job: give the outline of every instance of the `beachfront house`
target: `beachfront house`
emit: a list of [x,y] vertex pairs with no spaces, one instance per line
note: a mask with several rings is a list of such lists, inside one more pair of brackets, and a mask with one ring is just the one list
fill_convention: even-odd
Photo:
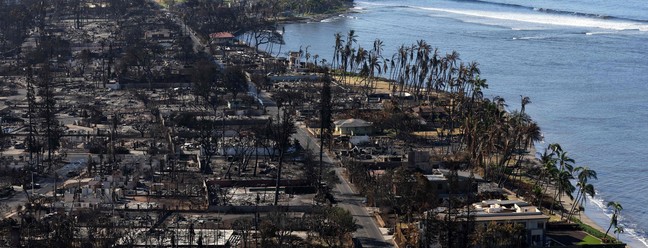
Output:
[[[547,225],[550,217],[544,214],[536,207],[524,201],[518,200],[485,200],[471,205],[469,212],[464,209],[458,215],[448,216],[446,211],[438,212],[440,210],[432,210],[425,213],[427,215],[437,211],[436,218],[443,219],[450,217],[463,220],[470,216],[474,222],[476,228],[486,228],[490,223],[501,224],[512,223],[520,225],[525,229],[525,247],[543,247],[547,239],[546,235]],[[424,220],[419,223],[420,240],[426,240],[426,221]],[[480,248],[486,246],[476,246]]]
[[487,226],[490,222],[503,223],[510,222],[523,225],[527,233],[526,242],[529,246],[542,246],[546,240],[546,227],[550,217],[544,214],[536,207],[524,201],[518,200],[488,200],[472,204],[474,211],[470,214],[474,214],[474,220],[477,225]]

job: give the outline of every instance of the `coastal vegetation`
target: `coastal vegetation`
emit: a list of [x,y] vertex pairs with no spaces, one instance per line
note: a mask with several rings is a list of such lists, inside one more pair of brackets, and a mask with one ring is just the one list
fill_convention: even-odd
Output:
[[[488,88],[488,81],[482,77],[478,62],[463,62],[456,50],[443,54],[424,40],[420,40],[410,45],[401,45],[392,56],[384,54],[384,45],[380,39],[376,39],[371,47],[366,48],[358,44],[355,31],[351,30],[346,34],[334,34],[334,52],[330,63],[324,59],[318,61],[310,59],[320,57],[299,49],[299,59],[305,58],[305,65],[329,65],[336,81],[351,89],[369,96],[376,94],[379,83],[389,83],[388,92],[393,96],[382,111],[367,113],[358,111],[345,115],[360,117],[378,124],[378,128],[408,143],[421,142],[420,136],[411,135],[412,131],[436,133],[436,159],[452,170],[468,170],[490,181],[514,191],[515,195],[531,201],[548,214],[557,215],[559,220],[565,222],[574,222],[584,209],[584,204],[587,199],[595,196],[596,191],[592,181],[598,178],[597,172],[584,165],[578,165],[558,143],[550,144],[535,158],[531,152],[537,142],[542,141],[541,128],[524,110],[531,102],[530,98],[521,95],[519,109],[509,109],[506,100],[500,97],[485,98],[483,90]],[[374,205],[393,209],[403,223],[423,217],[427,210],[436,206],[441,206],[451,209],[464,207],[476,199],[456,199],[442,205],[424,200],[433,197],[413,189],[426,189],[425,180],[419,180],[421,173],[403,168],[387,171],[386,175],[376,178],[367,174],[366,168],[352,161],[346,161],[346,166],[349,178]],[[453,231],[462,230],[468,234],[455,233],[454,235],[479,235],[474,238],[480,240],[487,234],[495,235],[493,229],[477,231],[469,219],[461,221],[445,218],[438,223],[439,219],[427,217],[435,233],[428,236],[449,247],[453,244],[448,235]],[[409,119],[415,119],[408,109],[416,106],[440,107],[444,113],[428,123],[428,131],[420,124],[407,125]],[[620,209],[611,203],[610,207],[615,210],[609,229],[614,228],[623,231],[617,227],[616,216]],[[395,195],[388,189],[399,187],[399,194]],[[600,238],[607,242],[617,242],[605,236]],[[396,126],[389,127],[391,120],[397,120]],[[411,209],[404,206],[418,206]]]
[[[115,32],[119,43],[128,45],[113,53],[112,43],[101,42],[100,56],[85,49],[77,54],[79,60],[90,65],[94,56],[101,57],[101,69],[96,70],[95,81],[106,84],[109,78],[130,79],[145,83],[151,92],[155,81],[164,81],[168,75],[153,70],[163,58],[177,57],[183,61],[181,69],[188,69],[193,84],[191,88],[155,91],[155,99],[144,90],[133,90],[133,102],[142,103],[137,122],[132,125],[137,137],[146,141],[147,167],[138,178],[137,186],[156,177],[174,179],[176,195],[180,195],[178,183],[188,184],[179,171],[172,155],[153,163],[155,156],[181,154],[173,151],[184,143],[171,135],[176,130],[188,136],[193,131],[202,156],[194,180],[206,185],[206,178],[218,169],[224,179],[231,180],[233,176],[255,178],[260,175],[257,149],[253,169],[248,167],[253,153],[248,151],[261,147],[276,164],[272,175],[264,173],[275,181],[272,203],[278,210],[264,215],[238,219],[231,225],[242,238],[242,247],[251,247],[252,228],[263,247],[301,247],[312,241],[323,247],[340,247],[346,245],[358,227],[354,219],[355,212],[318,203],[306,218],[292,218],[279,207],[280,187],[286,167],[295,166],[297,158],[290,153],[304,148],[291,136],[298,131],[294,114],[297,108],[308,103],[320,111],[317,129],[320,137],[319,161],[309,152],[303,153],[304,174],[310,186],[318,190],[313,200],[331,205],[335,203],[330,187],[338,182],[337,174],[324,165],[324,154],[334,143],[332,121],[337,118],[363,118],[375,123],[375,128],[395,146],[411,150],[417,145],[431,147],[433,159],[449,171],[449,201],[438,202],[434,187],[421,171],[403,166],[386,169],[379,176],[355,158],[342,159],[346,175],[371,206],[395,215],[398,223],[410,224],[418,221],[425,231],[421,245],[438,244],[444,247],[464,247],[479,245],[498,247],[526,247],[523,227],[515,223],[476,225],[468,207],[471,203],[493,197],[472,192],[461,198],[459,189],[462,182],[472,186],[479,177],[511,190],[511,197],[524,197],[561,221],[578,223],[586,199],[596,194],[592,181],[598,178],[597,173],[586,166],[577,164],[559,144],[549,144],[537,160],[533,156],[534,144],[542,139],[539,126],[524,110],[531,100],[521,95],[518,110],[511,110],[502,97],[486,98],[483,92],[489,84],[483,79],[477,62],[463,62],[456,51],[444,54],[423,40],[400,46],[394,55],[385,55],[383,42],[377,38],[369,49],[361,47],[354,31],[335,35],[333,60],[327,61],[307,48],[297,52],[296,64],[304,66],[305,71],[322,73],[322,81],[301,90],[309,92],[275,90],[272,95],[277,111],[261,124],[248,129],[227,130],[240,135],[226,138],[244,151],[222,159],[229,161],[213,165],[211,160],[226,141],[225,116],[239,110],[238,103],[253,106],[256,100],[247,94],[248,72],[241,66],[220,67],[209,54],[193,54],[192,39],[186,35],[174,42],[179,51],[174,57],[164,53],[163,47],[142,38],[143,30],[135,24]],[[80,247],[110,246],[117,243],[133,246],[137,237],[157,236],[159,246],[164,239],[175,240],[168,227],[159,225],[174,212],[166,208],[148,212],[139,224],[149,230],[144,232],[118,221],[113,205],[111,213],[91,210],[40,216],[52,202],[41,194],[29,199],[29,203],[19,207],[21,223],[4,219],[0,226],[0,234],[5,246],[11,233],[17,232],[27,246]],[[25,150],[36,156],[37,172],[51,172],[60,162],[53,157],[63,145],[60,139],[62,128],[55,115],[63,108],[54,93],[57,83],[49,66],[71,57],[70,42],[54,37],[42,36],[27,60],[25,69],[28,128]],[[189,1],[165,1],[168,7],[182,7],[183,19],[202,33],[228,31],[248,33],[257,53],[260,44],[283,42],[275,34],[283,12],[297,11],[300,15],[326,12],[349,1],[261,1],[248,4],[244,1]],[[87,175],[100,177],[115,172],[128,176],[133,169],[119,164],[116,154],[129,149],[116,145],[118,129],[123,123],[118,112],[103,111],[98,100],[81,115],[88,119],[98,119],[109,133],[88,142],[88,153],[99,153],[99,164],[89,156]],[[342,99],[340,89],[370,98],[376,95],[391,95],[379,109],[365,108],[369,101],[355,101],[353,107],[337,112],[347,99]],[[596,236],[607,242],[617,242],[607,235],[613,227],[616,235],[624,230],[618,221],[622,205],[613,201],[607,205],[615,211],[606,232]],[[232,196],[220,187],[205,186],[208,200],[224,205],[231,205]],[[182,222],[191,247],[194,235],[200,235],[196,246],[202,246],[202,232],[194,232],[194,222]],[[427,106],[438,112],[422,122],[413,109]],[[269,75],[265,72],[249,76],[260,87],[265,85]],[[308,241],[302,242],[291,234],[298,230],[307,230]],[[111,8],[127,9],[135,2],[115,1]],[[177,113],[167,108],[186,97],[194,103],[180,104]],[[265,113],[267,108],[257,105],[248,110]],[[34,23],[22,26],[23,32],[43,20],[36,18]],[[82,12],[70,3],[71,10],[80,17]],[[181,30],[174,21],[166,27]],[[191,208],[200,204],[187,199]],[[173,222],[178,232],[179,215]],[[255,210],[261,200],[257,192]],[[18,43],[7,42],[8,50]],[[116,12],[109,16],[123,18]],[[156,17],[153,11],[144,13]],[[77,28],[83,18],[77,18]],[[148,215],[155,214],[159,221]]]
[[623,208],[621,204],[617,202],[608,202],[607,206],[608,208],[612,208],[613,212],[610,222],[610,224],[607,229],[604,236],[605,239],[608,239],[608,234],[611,228],[614,227],[614,233],[619,234],[623,232],[623,229],[618,223],[619,214]]
[[271,40],[264,43],[282,43],[282,39],[275,37],[278,31],[278,23],[288,20],[298,20],[312,15],[325,14],[330,14],[344,11],[352,6],[352,0],[280,0],[258,1],[213,1],[188,0],[180,2],[169,4],[170,8],[179,13],[184,22],[189,25],[196,31],[205,37],[209,34],[217,32],[231,32],[237,34],[247,34],[258,37],[254,45],[259,46],[259,37],[264,37]]

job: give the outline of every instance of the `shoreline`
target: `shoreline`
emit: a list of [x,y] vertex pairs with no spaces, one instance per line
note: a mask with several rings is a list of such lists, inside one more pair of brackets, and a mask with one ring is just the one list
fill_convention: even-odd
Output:
[[[587,211],[584,210],[577,215],[581,217],[577,217],[576,213],[573,217],[579,219],[582,223],[587,225],[604,233],[607,231],[604,227],[600,226],[595,222],[587,215]],[[574,201],[567,196],[567,195],[563,193],[561,199],[563,201],[565,209],[570,209],[574,205]],[[556,190],[553,186],[551,192],[555,194]],[[558,216],[560,215],[558,214],[553,214]],[[609,236],[613,237],[613,234]]]
[[[585,209],[574,214],[573,217],[577,219],[584,224],[603,233],[607,231],[607,226],[603,226],[596,221],[609,224],[610,218],[606,213],[605,200],[599,198],[603,205],[599,205],[593,202],[598,198],[592,198],[587,195],[587,200],[582,205]],[[608,234],[608,236],[626,244],[626,247],[635,247],[632,245],[641,245],[641,247],[648,247],[645,242],[642,236],[636,236],[629,232],[624,232],[618,239],[616,234],[613,233],[614,229],[613,227]],[[537,144],[528,150],[532,151],[525,157],[529,166],[540,166],[540,160],[532,154],[536,154],[537,149],[543,149],[545,148],[537,145]],[[568,197],[564,192],[561,197],[561,199],[565,208],[569,210],[573,206],[574,201]],[[550,198],[556,195],[556,188],[549,186],[547,194]],[[560,212],[557,212],[552,215],[546,214],[552,217],[552,219],[560,219]],[[627,240],[624,241],[624,235]]]
[[352,9],[356,6],[353,2],[349,4],[341,7],[335,10],[330,13],[306,14],[302,14],[301,16],[293,16],[278,20],[277,23],[283,25],[287,24],[310,23],[317,23],[327,19],[337,17],[341,15],[359,13],[359,12]]
[[[583,224],[584,224],[604,233],[606,232],[606,228],[599,225],[591,218],[587,215],[587,211],[582,211],[572,217],[579,219]],[[527,162],[529,166],[540,166],[540,162],[536,156],[537,148],[534,144],[529,150],[529,154],[525,155],[524,158]],[[383,92],[390,93],[391,84],[384,78],[377,78],[378,80],[376,83],[376,92]],[[568,197],[564,192],[560,199],[561,200],[565,209],[570,209],[574,205],[574,201]],[[550,198],[556,194],[556,189],[553,187],[549,187],[547,194]],[[516,198],[514,192],[510,189],[506,188],[504,189],[508,192],[510,197]],[[558,212],[551,215],[554,218],[560,218],[560,213]],[[594,209],[594,211],[598,211],[598,209]],[[609,236],[614,237],[613,234]]]
[[[592,227],[592,228],[605,233],[607,227],[605,224],[605,220],[601,221],[598,215],[602,215],[606,212],[605,208],[591,207],[589,202],[594,199],[587,198],[587,203],[582,204],[586,209],[586,211],[580,211],[573,216],[585,224]],[[573,205],[573,201],[563,194],[561,199],[566,209],[570,209]],[[532,163],[536,163],[537,159],[535,156],[535,152],[532,152],[529,161]],[[547,194],[550,198],[555,194],[555,190],[547,190]],[[613,233],[611,229],[609,236],[617,238]],[[306,19],[302,19],[299,23],[310,22]],[[312,19],[309,21],[320,21],[327,18],[316,20]],[[538,147],[534,147],[534,149],[542,149],[539,145]],[[636,240],[636,237],[630,237],[631,240]],[[557,216],[561,216],[560,215],[559,211]],[[609,218],[607,218],[607,222],[609,222]],[[388,88],[385,90],[389,92]],[[619,239],[621,241],[623,237]],[[331,17],[329,14],[329,18]],[[597,187],[596,183],[594,183]]]
[[[606,231],[604,227],[600,226],[595,222],[587,215],[585,210],[578,212],[578,219],[583,223],[592,227],[593,228],[598,230],[604,233]],[[536,145],[533,145],[530,150],[530,153],[527,155],[530,163],[534,166],[540,166],[540,160],[536,157],[537,149]],[[570,199],[564,192],[561,197],[561,199],[563,202],[565,209],[570,209],[574,204],[574,200]],[[550,196],[556,195],[557,188],[551,186],[549,190]],[[554,214],[554,215],[560,216],[559,212],[558,214]],[[575,214],[574,217],[577,217]]]
[[[591,218],[587,215],[587,211],[583,210],[574,215],[573,217],[578,219],[584,224],[604,233],[606,232],[606,228],[603,227],[598,224]],[[540,166],[540,161],[536,156],[537,148],[534,144],[529,150],[529,154],[525,156],[525,158],[529,166]],[[574,204],[574,200],[570,199],[564,192],[561,197],[561,200],[565,209],[571,209]],[[556,194],[557,188],[550,186],[546,195],[552,197]],[[560,218],[560,212],[557,212],[549,216],[554,217]]]

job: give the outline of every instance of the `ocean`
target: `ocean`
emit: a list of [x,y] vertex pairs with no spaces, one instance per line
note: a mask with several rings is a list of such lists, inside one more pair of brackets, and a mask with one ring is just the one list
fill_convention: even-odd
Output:
[[440,50],[442,54],[456,50],[464,62],[476,61],[480,63],[482,78],[486,78],[490,87],[485,92],[486,97],[502,96],[506,100],[509,110],[519,109],[521,95],[530,97],[532,102],[525,109],[541,126],[545,141],[536,145],[540,152],[549,143],[559,143],[576,161],[576,165],[588,166],[598,172],[599,179],[594,182],[596,197],[587,201],[586,215],[604,228],[608,227],[611,214],[604,206],[609,201],[618,201],[624,206],[619,222],[626,230],[619,238],[633,247],[648,247],[648,68],[648,4],[643,0],[610,1],[604,0],[547,0],[525,1],[503,0],[365,0],[356,2],[355,13],[341,15],[318,22],[285,25],[285,45],[272,47],[273,53],[285,56],[285,52],[303,50],[331,62],[333,57],[334,34],[340,32],[345,36],[349,30],[356,30],[358,44],[371,49],[374,39],[379,38],[385,43],[383,55],[391,56],[401,44],[411,45],[422,39]]

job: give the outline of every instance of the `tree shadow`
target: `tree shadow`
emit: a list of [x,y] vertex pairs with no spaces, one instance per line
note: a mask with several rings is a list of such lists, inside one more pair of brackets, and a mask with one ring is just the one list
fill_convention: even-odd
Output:
[[354,238],[354,245],[360,244],[359,248],[360,247],[393,247],[393,245],[383,240],[378,240],[371,238],[364,237],[360,237],[358,238]]

